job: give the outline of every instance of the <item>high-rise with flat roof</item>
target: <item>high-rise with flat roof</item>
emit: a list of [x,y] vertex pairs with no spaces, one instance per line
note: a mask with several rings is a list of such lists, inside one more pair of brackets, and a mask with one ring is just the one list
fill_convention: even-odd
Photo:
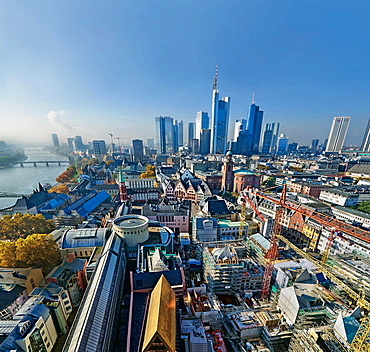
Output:
[[200,154],[205,155],[210,153],[210,146],[211,130],[209,129],[201,129],[199,144],[200,144],[199,148],[200,150]]
[[190,122],[188,125],[188,144],[191,142],[189,141],[195,138],[195,124],[194,122]]
[[203,111],[198,111],[197,114],[195,128],[195,137],[196,139],[200,139],[201,128],[202,129],[208,129],[209,127],[209,118],[208,113]]
[[233,141],[236,142],[237,142],[239,136],[241,132],[246,130],[246,119],[239,119],[235,121],[234,136]]
[[346,136],[351,116],[346,116],[344,117],[334,117],[328,139],[326,150],[326,152],[340,152],[343,146]]
[[98,158],[106,154],[107,150],[106,146],[106,142],[103,140],[93,140],[93,147],[94,153]]
[[228,131],[230,104],[231,97],[224,97],[219,100],[219,91],[217,90],[218,68],[216,66],[216,74],[214,78],[212,97],[212,103],[211,126],[211,153],[216,154],[226,154]]
[[369,119],[365,132],[361,147],[361,150],[367,152],[369,152],[370,150],[370,119]]
[[58,136],[57,134],[53,134],[51,135],[52,139],[54,148],[59,148],[60,146]]
[[160,154],[175,153],[175,131],[173,118],[166,116],[160,116],[155,118],[156,130],[156,141],[157,153]]
[[134,139],[136,140],[132,140],[133,152],[134,161],[140,161],[143,157],[144,156],[143,141],[139,139]]
[[280,124],[278,123],[267,123],[264,130],[262,143],[262,147],[261,149],[262,153],[271,153],[276,151],[277,146],[278,136]]
[[75,140],[74,144],[75,142],[75,147],[77,151],[80,151],[85,149],[82,141],[82,137],[80,136],[75,136]]

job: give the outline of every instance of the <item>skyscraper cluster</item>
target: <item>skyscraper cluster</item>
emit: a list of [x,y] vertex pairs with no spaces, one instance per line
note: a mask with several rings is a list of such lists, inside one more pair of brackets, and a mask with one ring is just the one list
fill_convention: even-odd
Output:
[[160,154],[174,153],[178,151],[179,147],[183,147],[183,121],[179,121],[175,120],[171,117],[167,116],[159,116],[155,118],[156,132],[156,143],[157,153]]

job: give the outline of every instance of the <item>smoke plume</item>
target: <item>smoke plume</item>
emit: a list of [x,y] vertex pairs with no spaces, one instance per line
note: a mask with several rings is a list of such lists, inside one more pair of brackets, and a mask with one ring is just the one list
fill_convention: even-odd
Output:
[[65,121],[63,117],[65,113],[65,111],[50,111],[47,115],[47,117],[50,122],[53,126],[54,127],[65,131],[69,133],[69,134],[72,133],[72,126],[71,126]]

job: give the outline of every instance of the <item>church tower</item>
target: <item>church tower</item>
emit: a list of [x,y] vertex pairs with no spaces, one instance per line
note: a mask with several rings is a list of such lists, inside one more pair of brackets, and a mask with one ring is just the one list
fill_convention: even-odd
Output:
[[233,172],[234,163],[232,159],[232,154],[230,150],[226,154],[222,168],[222,190],[224,191],[231,192],[233,191],[234,179],[234,170]]
[[119,191],[120,197],[120,201],[123,202],[127,200],[128,199],[127,192],[127,188],[126,188],[124,176],[121,168],[119,169],[118,180]]

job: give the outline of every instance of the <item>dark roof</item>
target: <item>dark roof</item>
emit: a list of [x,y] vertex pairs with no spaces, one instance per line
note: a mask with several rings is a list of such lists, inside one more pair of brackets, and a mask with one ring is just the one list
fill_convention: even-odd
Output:
[[7,290],[1,287],[0,290],[0,311],[7,308],[9,306],[22,294],[22,292],[26,290],[26,288],[22,286],[18,285],[15,285],[11,290]]
[[133,273],[133,290],[138,290],[153,289],[157,283],[162,274],[167,280],[170,284],[172,286],[182,285],[182,276],[180,270],[171,270],[169,271],[152,272],[144,273]]
[[140,339],[140,335],[142,330],[145,317],[145,314],[147,303],[149,296],[149,292],[133,292],[132,312],[133,312],[132,316],[131,329],[130,350],[127,352],[137,352],[139,349]]
[[227,207],[225,200],[210,200],[212,201],[208,201],[208,210],[209,214],[213,215],[224,214],[229,214],[230,212],[228,208]]

